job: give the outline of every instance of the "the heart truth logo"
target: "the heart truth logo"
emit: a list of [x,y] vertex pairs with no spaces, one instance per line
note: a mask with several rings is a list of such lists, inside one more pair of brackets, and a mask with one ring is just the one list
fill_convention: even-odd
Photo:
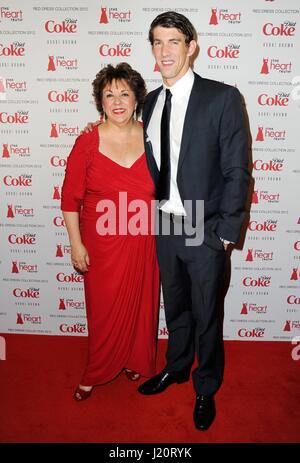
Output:
[[241,23],[241,12],[232,12],[227,9],[223,9],[211,8],[211,14],[209,22],[209,25],[213,25],[215,26],[219,24],[219,22],[226,22],[230,24],[237,24]]
[[101,6],[100,8],[99,23],[102,24],[108,24],[111,20],[120,22],[124,23],[126,22],[130,22],[132,19],[132,14],[131,10],[120,11],[120,9],[115,7],[112,7],[108,8],[105,6]]

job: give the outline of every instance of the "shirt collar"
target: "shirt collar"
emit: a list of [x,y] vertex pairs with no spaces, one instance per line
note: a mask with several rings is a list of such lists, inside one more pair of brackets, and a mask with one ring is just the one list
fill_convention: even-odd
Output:
[[179,79],[175,84],[170,87],[169,87],[164,84],[163,85],[164,92],[167,87],[171,92],[172,93],[172,97],[179,98],[183,96],[189,96],[190,93],[194,82],[194,74],[191,68],[190,67],[184,76]]

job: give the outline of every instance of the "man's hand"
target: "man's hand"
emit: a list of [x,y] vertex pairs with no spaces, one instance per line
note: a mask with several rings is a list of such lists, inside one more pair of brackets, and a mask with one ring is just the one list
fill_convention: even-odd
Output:
[[88,123],[85,127],[80,133],[81,136],[84,133],[88,133],[92,131],[94,127],[100,125],[100,120],[97,121]]

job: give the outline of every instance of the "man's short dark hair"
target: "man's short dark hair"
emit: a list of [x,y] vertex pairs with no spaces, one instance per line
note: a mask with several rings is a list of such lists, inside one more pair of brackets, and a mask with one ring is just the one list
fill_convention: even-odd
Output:
[[181,32],[182,32],[185,37],[185,42],[187,45],[193,40],[197,40],[197,35],[196,31],[194,27],[188,18],[181,14],[174,11],[169,11],[161,14],[156,17],[152,22],[150,26],[148,37],[152,46],[153,44],[153,30],[158,26],[168,28],[175,28]]

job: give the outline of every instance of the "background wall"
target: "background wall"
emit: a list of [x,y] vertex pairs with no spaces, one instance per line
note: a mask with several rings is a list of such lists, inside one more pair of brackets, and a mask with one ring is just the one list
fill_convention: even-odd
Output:
[[[195,71],[206,77],[226,82],[239,88],[245,100],[252,137],[252,162],[255,181],[250,221],[245,234],[244,245],[231,254],[231,278],[225,304],[224,336],[228,339],[288,340],[300,333],[300,233],[299,184],[300,174],[299,151],[299,85],[300,79],[299,0],[214,0],[130,1],[8,0],[0,3],[0,153],[1,159],[0,192],[1,284],[0,332],[73,335],[87,335],[82,277],[75,272],[70,264],[70,247],[60,208],[60,197],[66,159],[79,132],[85,124],[98,118],[91,95],[91,83],[98,71],[107,64],[127,61],[145,77],[149,91],[161,84],[160,75],[156,70],[147,36],[150,23],[157,14],[172,8],[188,16],[198,31],[200,52],[194,64]],[[162,305],[159,336],[167,337]]]

